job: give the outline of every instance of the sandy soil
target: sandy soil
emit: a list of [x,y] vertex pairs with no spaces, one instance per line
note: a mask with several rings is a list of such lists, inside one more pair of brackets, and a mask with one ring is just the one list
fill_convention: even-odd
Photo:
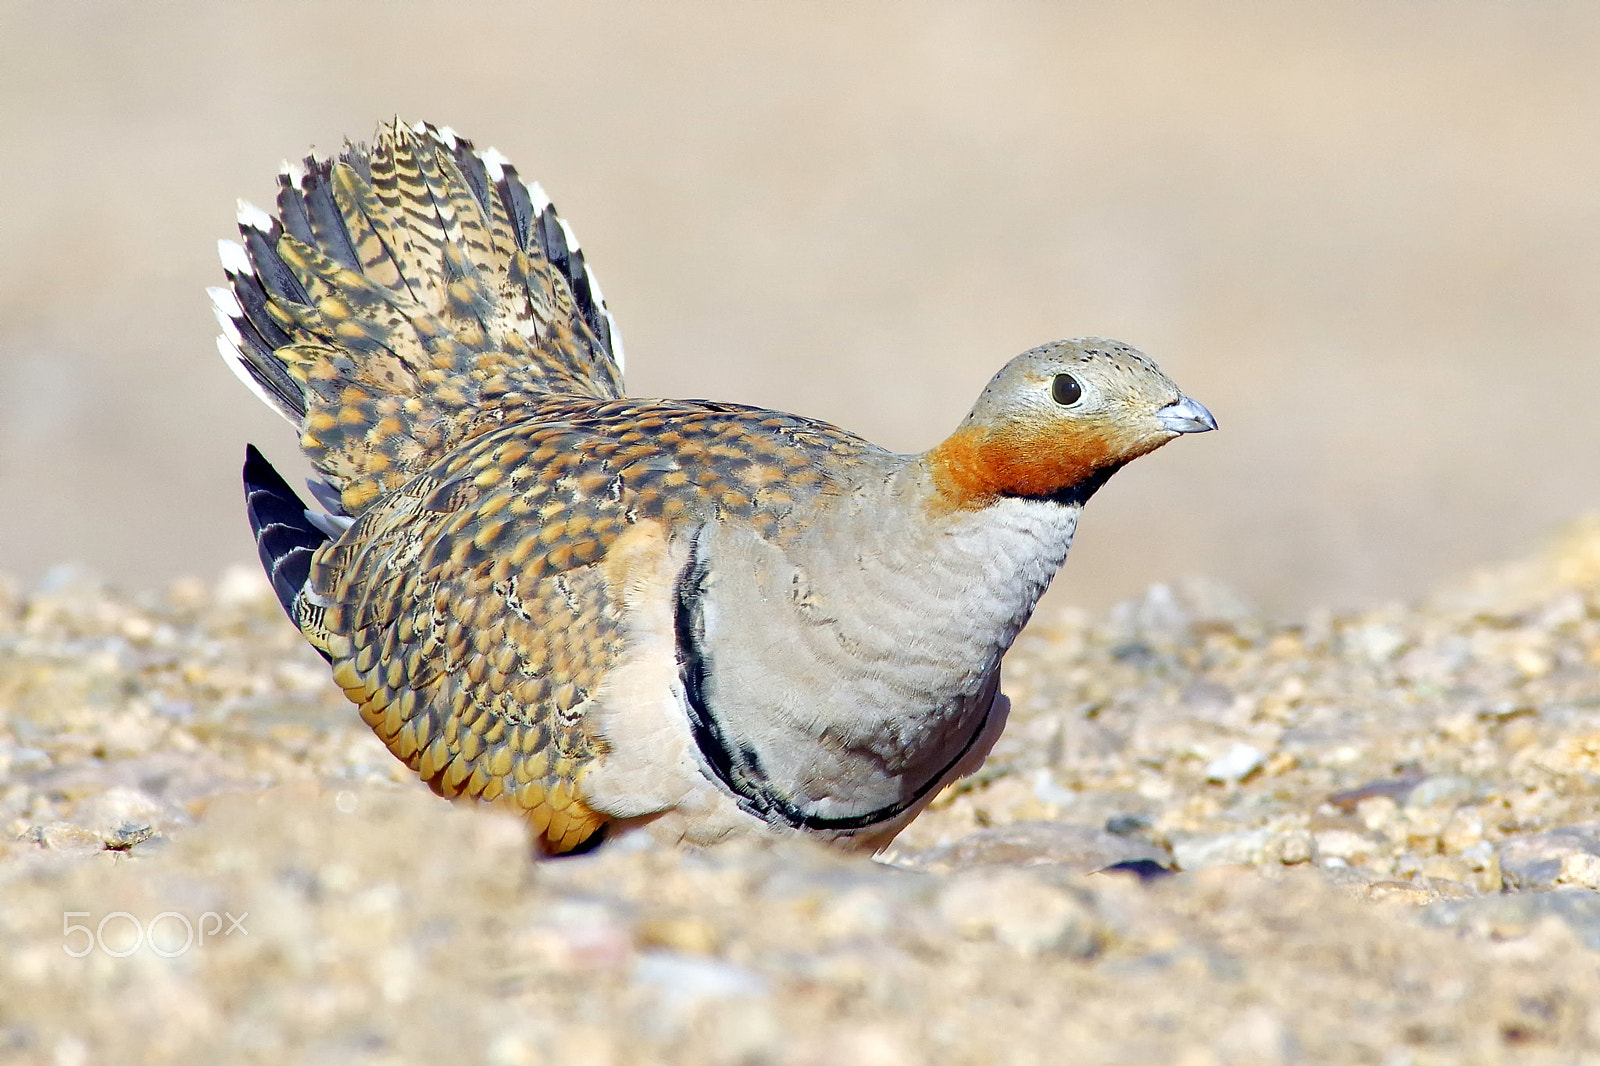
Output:
[[249,570],[129,599],[70,569],[25,593],[7,584],[0,609],[0,1058],[26,1063],[483,1061],[493,1063],[1413,1063],[1600,1062],[1600,519],[1574,527],[1545,549],[1404,608],[1272,622],[1214,582],[1158,587],[1106,614],[1059,612],[1035,621],[1007,662],[1014,721],[986,768],[948,791],[875,863],[789,841],[684,853],[625,838],[588,857],[532,864],[518,823],[484,808],[453,808],[410,780],[358,721]]

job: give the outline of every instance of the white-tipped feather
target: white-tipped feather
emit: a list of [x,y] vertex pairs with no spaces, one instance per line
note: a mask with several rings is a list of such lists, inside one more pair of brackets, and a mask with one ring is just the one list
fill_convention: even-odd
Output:
[[499,183],[504,177],[505,167],[510,164],[509,159],[492,146],[479,152],[478,156],[485,166],[488,176],[492,182]]
[[571,228],[564,218],[557,216],[557,221],[566,243],[569,252],[575,252],[580,250],[581,246]]
[[441,126],[434,129],[434,134],[437,139],[447,147],[453,151],[456,149],[458,141],[458,134],[450,126]]
[[[238,363],[241,357],[238,349],[227,335],[218,335],[214,339],[219,353],[235,374],[243,380],[249,378],[248,374],[241,374]],[[261,395],[252,377],[248,381],[254,391]]]
[[210,287],[206,290],[212,301],[214,309],[227,316],[230,320],[244,317],[244,312],[233,290],[228,287]]
[[237,217],[239,223],[244,226],[258,230],[264,233],[270,233],[273,225],[273,220],[267,212],[244,200],[238,200]]
[[280,166],[280,173],[288,177],[291,185],[297,191],[303,190],[303,183],[306,176],[306,171],[304,165],[298,162],[284,160]]
[[279,402],[267,392],[248,370],[242,353],[222,335],[215,339],[219,353],[232,372],[254,395],[298,430],[300,426],[300,418],[282,407]]
[[[477,152],[478,157],[483,164],[491,181],[497,183],[504,179],[506,168],[511,165],[510,160],[495,147],[487,147]],[[535,216],[541,215],[552,207],[552,202],[540,183],[523,181],[523,185],[529,196]],[[563,220],[562,222],[570,247],[577,247]]]
[[214,315],[223,334],[222,339],[226,339],[230,346],[237,352],[242,352],[243,339],[234,320],[227,315],[221,307],[214,305],[212,309]]
[[[625,355],[619,331],[614,318],[607,307],[597,278],[592,269],[585,263],[585,270],[594,302],[600,309],[609,327],[611,343],[611,354],[619,372],[626,373]],[[553,206],[539,183],[525,184],[537,214],[542,214]],[[578,251],[581,246],[572,229],[564,218],[555,216],[570,253]],[[535,337],[532,324],[528,323],[525,329],[518,329],[531,339]]]
[[218,241],[218,254],[224,269],[231,275],[254,276],[254,268],[244,247],[236,242],[223,239]]
[[619,330],[611,313],[601,304],[602,313],[609,327],[611,354],[620,375],[626,373],[626,363],[624,349]]
[[308,521],[319,530],[331,538],[337,540],[356,521],[350,517],[329,514],[307,508],[303,511]]
[[[585,270],[594,302],[599,308],[609,327],[613,359],[619,372],[626,373],[625,356],[622,342],[614,318],[607,307],[597,278],[592,269],[585,263]],[[538,182],[527,186],[537,212],[541,213],[551,208],[551,202]],[[560,216],[555,216],[570,253],[579,251],[581,246],[568,222]]]
[[531,183],[523,182],[532,202],[535,214],[542,214],[552,206],[551,200],[538,182]]
[[[586,265],[586,271],[593,300],[609,327],[611,354],[619,372],[626,373],[625,358],[621,337],[614,318],[607,307],[598,279],[593,270]],[[569,231],[566,233],[572,248],[577,246]]]

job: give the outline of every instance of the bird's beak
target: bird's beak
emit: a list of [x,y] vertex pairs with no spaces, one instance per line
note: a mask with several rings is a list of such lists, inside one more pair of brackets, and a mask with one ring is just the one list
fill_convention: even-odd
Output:
[[1199,403],[1184,396],[1178,401],[1159,409],[1156,413],[1156,418],[1162,427],[1174,433],[1180,434],[1205,432],[1217,429],[1217,422],[1209,410]]

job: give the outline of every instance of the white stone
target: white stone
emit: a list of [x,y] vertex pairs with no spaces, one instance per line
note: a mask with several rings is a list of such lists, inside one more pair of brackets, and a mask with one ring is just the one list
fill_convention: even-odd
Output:
[[1262,766],[1265,760],[1265,754],[1254,746],[1242,743],[1235,743],[1221,756],[1211,761],[1206,768],[1207,780],[1230,784],[1240,782]]

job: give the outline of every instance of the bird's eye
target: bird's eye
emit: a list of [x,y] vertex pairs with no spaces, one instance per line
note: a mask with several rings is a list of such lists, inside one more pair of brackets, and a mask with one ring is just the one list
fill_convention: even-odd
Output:
[[1052,383],[1051,394],[1055,403],[1062,406],[1069,406],[1077,402],[1082,396],[1083,391],[1081,385],[1072,375],[1063,373],[1055,376]]

